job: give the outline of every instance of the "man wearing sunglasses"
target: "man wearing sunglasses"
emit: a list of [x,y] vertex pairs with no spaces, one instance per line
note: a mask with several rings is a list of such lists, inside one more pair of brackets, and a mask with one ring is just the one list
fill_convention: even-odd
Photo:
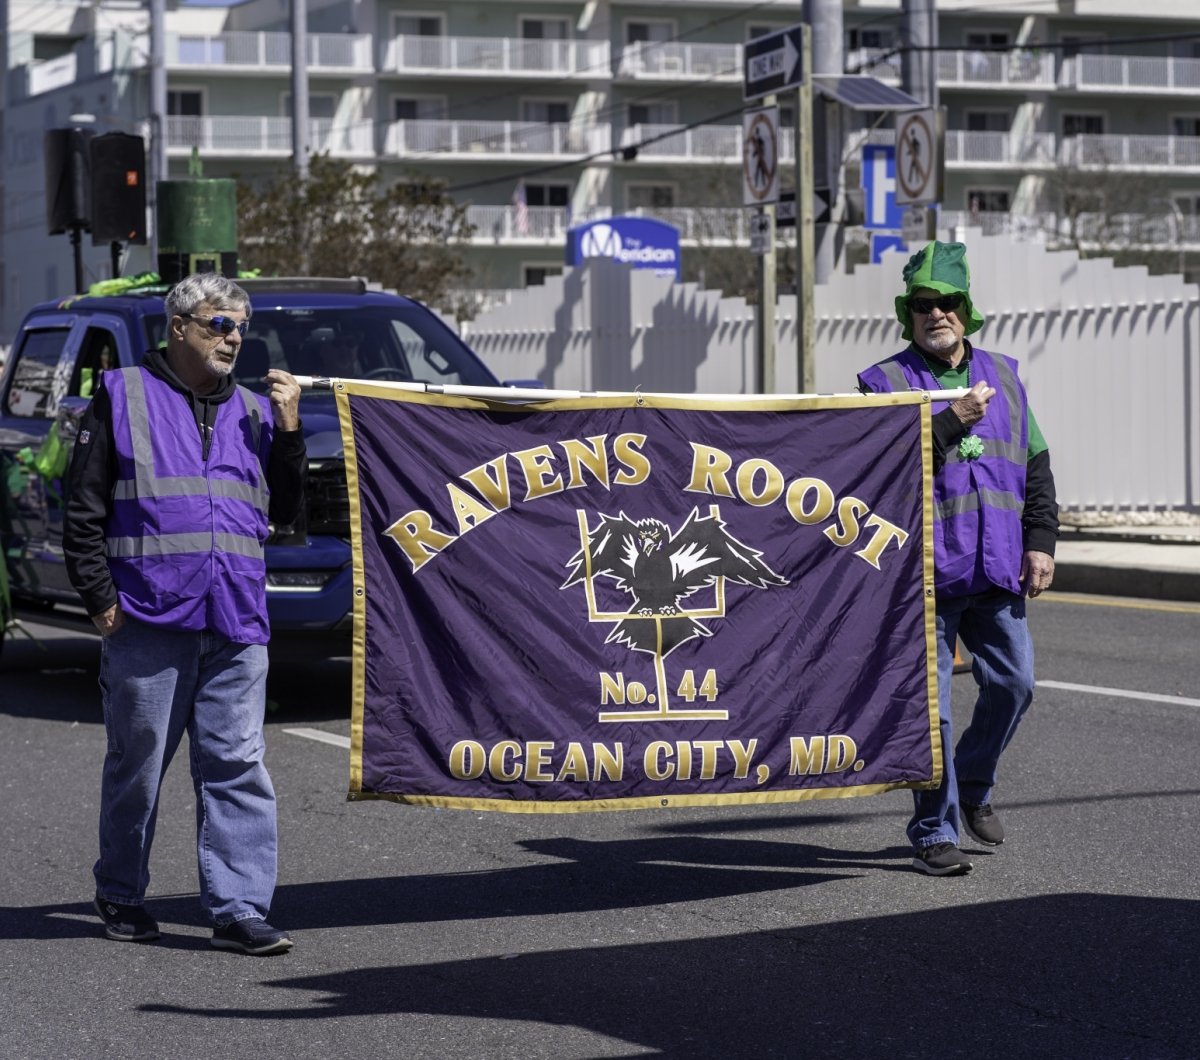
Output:
[[[902,273],[907,289],[894,303],[908,348],[858,375],[864,393],[968,388],[963,399],[933,405],[933,432],[935,577],[940,729],[944,760],[942,784],[937,790],[914,792],[914,813],[908,825],[915,869],[930,875],[960,875],[972,870],[971,860],[959,849],[960,829],[977,842],[994,848],[1005,840],[1005,831],[991,803],[999,759],[1031,702],[1034,686],[1032,645],[1026,621],[1026,597],[1036,597],[1051,585],[1058,525],[1056,496],[1048,449],[1030,409],[1016,360],[975,347],[967,338],[985,324],[972,302],[964,244],[934,242],[911,257]],[[956,641],[959,637],[973,656],[972,669],[979,690],[970,722],[955,746],[952,741],[950,693]]]
[[269,522],[292,523],[302,505],[306,455],[299,415],[299,388],[293,376],[274,368],[267,373],[268,394],[261,397],[234,383],[232,373],[250,317],[250,299],[236,283],[212,273],[189,276],[173,287],[164,300],[168,320],[166,348],[147,352],[142,365],[106,372],[81,422],[68,476],[63,548],[68,574],[101,636],[101,689],[108,745],[101,781],[100,854],[95,866],[95,906],[110,940],[143,942],[159,938],[159,927],[144,907],[161,782],[185,730],[188,734],[197,813],[197,854],[201,903],[213,924],[212,946],[257,956],[283,952],[293,946],[289,936],[266,921],[276,881],[276,812],[274,791],[262,758],[268,630],[264,550]]

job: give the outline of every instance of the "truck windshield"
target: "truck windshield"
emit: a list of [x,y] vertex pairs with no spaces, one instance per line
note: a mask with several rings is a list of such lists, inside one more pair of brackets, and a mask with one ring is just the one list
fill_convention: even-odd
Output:
[[[270,368],[281,368],[296,375],[486,386],[497,386],[496,379],[461,340],[428,310],[420,306],[398,307],[374,306],[319,308],[256,308],[233,371],[238,382],[253,390],[264,391],[261,379]],[[148,325],[148,336],[154,346],[161,338]]]
[[238,381],[253,389],[269,368],[282,368],[294,374],[355,379],[373,379],[487,386],[497,385],[494,377],[459,338],[426,310],[374,306],[350,308],[278,308],[255,310],[234,369]]

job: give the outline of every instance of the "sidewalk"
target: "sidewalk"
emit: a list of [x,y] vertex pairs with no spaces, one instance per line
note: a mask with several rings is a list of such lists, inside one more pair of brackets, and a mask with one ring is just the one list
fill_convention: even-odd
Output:
[[1064,526],[1057,547],[1053,589],[1060,591],[1200,602],[1200,525],[1147,524],[1135,526],[1085,527]]

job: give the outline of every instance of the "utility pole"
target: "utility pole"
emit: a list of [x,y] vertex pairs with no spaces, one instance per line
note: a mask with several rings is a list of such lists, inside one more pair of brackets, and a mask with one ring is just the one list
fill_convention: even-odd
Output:
[[[776,308],[777,290],[776,209],[775,203],[769,203],[758,208],[766,226],[766,250],[758,259],[759,278],[758,289],[760,302],[757,315],[756,346],[756,360],[760,369],[760,388],[763,393],[774,393],[776,386],[776,339],[777,317]],[[776,95],[767,95],[761,101],[762,106],[775,106],[778,101]]]
[[[902,19],[905,47],[901,56],[901,73],[902,89],[914,98],[924,101],[931,109],[939,106],[937,47],[938,31],[935,0],[903,0]],[[931,205],[925,209],[927,239],[935,239],[937,234],[937,206]]]
[[811,27],[806,24],[802,26],[801,61],[804,77],[797,90],[794,174],[797,242],[796,313],[797,345],[797,385],[800,393],[815,394],[814,317],[815,246],[813,205],[814,195],[813,174],[814,170],[811,65],[813,52]]
[[310,148],[309,137],[309,98],[307,72],[307,25],[306,0],[291,0],[291,98],[293,166],[298,179],[306,178],[308,172]]
[[[814,237],[814,283],[825,283],[838,268],[841,257],[843,233],[839,223],[842,216],[842,154],[844,147],[842,131],[842,105],[834,99],[820,99],[813,114],[814,160],[814,181],[816,186],[829,188],[830,198],[830,222],[817,227]],[[841,76],[844,72],[843,15],[842,0],[805,0],[805,21],[812,27],[812,74]]]
[[159,230],[157,212],[159,183],[167,180],[169,175],[167,153],[167,84],[165,58],[165,0],[149,0],[150,38],[150,69],[149,88],[150,140],[149,163],[150,174],[148,193],[150,219],[150,256],[152,267],[157,268],[159,249]]

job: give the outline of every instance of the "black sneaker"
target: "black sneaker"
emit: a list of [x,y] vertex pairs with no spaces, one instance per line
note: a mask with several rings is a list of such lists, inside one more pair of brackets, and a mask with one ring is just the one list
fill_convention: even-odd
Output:
[[145,910],[143,906],[114,903],[97,895],[94,900],[94,907],[104,923],[106,937],[118,941],[132,941],[136,942],[157,940],[160,936],[159,925]]
[[1003,843],[1005,838],[1005,831],[999,817],[990,804],[978,806],[963,803],[960,807],[960,821],[965,832],[974,840],[987,846],[997,846]]
[[294,944],[285,931],[273,927],[261,918],[249,918],[236,921],[224,926],[218,926],[214,928],[211,944],[214,948],[234,951],[249,955],[263,956],[287,952]]
[[944,842],[916,849],[912,864],[915,869],[928,875],[938,876],[963,875],[969,873],[973,867],[971,861],[951,842]]

